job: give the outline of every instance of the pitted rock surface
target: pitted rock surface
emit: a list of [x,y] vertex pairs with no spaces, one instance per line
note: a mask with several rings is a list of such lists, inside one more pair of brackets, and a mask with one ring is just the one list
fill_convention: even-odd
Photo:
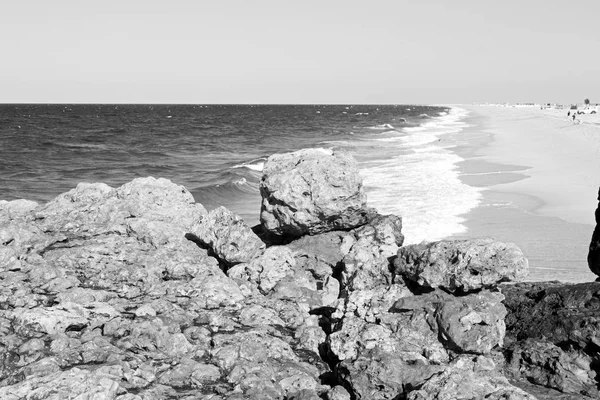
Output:
[[297,237],[306,234],[315,234],[333,230],[351,229],[367,222],[369,211],[366,206],[366,199],[356,161],[348,153],[319,149],[304,149],[297,152],[271,155],[264,166],[260,187],[262,202],[260,218],[264,228],[273,235]]
[[470,240],[450,240],[406,246],[401,248],[394,263],[395,273],[402,275],[422,286],[432,288],[441,288],[451,291],[469,292],[491,287],[503,282],[511,281],[516,282],[523,280],[528,273],[528,261],[518,247],[511,243],[498,242],[488,238]]

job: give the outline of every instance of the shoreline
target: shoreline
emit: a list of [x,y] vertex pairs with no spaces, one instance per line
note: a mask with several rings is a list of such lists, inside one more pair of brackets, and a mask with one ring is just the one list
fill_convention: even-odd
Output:
[[[483,189],[481,203],[463,216],[467,233],[452,235],[451,239],[462,239],[470,237],[490,236],[502,241],[516,243],[530,260],[530,274],[527,281],[540,281],[559,280],[565,282],[592,282],[596,277],[587,267],[587,253],[594,225],[597,185],[589,183],[589,188],[578,187],[574,194],[568,187],[564,189],[569,193],[561,196],[556,193],[571,174],[585,175],[594,167],[585,163],[571,163],[571,169],[557,170],[556,166],[548,165],[550,160],[566,163],[562,154],[550,151],[545,154],[536,154],[535,137],[517,141],[515,137],[521,138],[536,129],[534,125],[540,125],[533,136],[546,133],[552,146],[561,146],[562,132],[557,132],[563,121],[552,120],[548,125],[548,117],[535,109],[527,110],[504,108],[488,110],[479,106],[459,106],[471,112],[464,121],[471,125],[451,138],[458,143],[452,150],[464,160],[457,165],[460,179],[463,183]],[[570,155],[576,147],[583,152],[580,140],[576,140],[576,145],[567,150]],[[587,161],[595,149],[590,145],[590,152],[582,156]],[[587,191],[591,193],[584,198],[578,193]],[[586,214],[588,223],[581,223]],[[545,150],[554,150],[547,146]]]

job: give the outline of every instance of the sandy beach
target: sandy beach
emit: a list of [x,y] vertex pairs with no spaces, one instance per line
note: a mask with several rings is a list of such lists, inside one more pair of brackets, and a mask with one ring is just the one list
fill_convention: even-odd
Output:
[[466,160],[459,165],[462,181],[483,190],[483,199],[480,206],[465,216],[468,233],[456,237],[491,236],[499,240],[514,242],[521,247],[529,259],[531,270],[529,280],[535,281],[555,279],[563,281],[580,282],[594,280],[596,276],[589,271],[586,260],[589,243],[594,226],[594,211],[597,205],[597,195],[600,182],[600,118],[596,115],[581,115],[579,125],[567,118],[567,110],[542,110],[533,107],[459,106],[470,111],[468,122],[471,126],[454,138],[458,144],[454,150]]

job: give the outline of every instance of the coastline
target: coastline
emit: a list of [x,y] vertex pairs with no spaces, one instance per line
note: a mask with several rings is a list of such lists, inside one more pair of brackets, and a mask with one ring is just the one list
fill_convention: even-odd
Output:
[[[461,182],[483,189],[480,205],[463,216],[467,233],[452,235],[454,239],[471,237],[490,236],[502,241],[513,242],[523,250],[530,262],[530,274],[527,281],[559,280],[566,282],[589,282],[597,278],[587,267],[587,252],[594,225],[594,214],[598,184],[591,179],[594,171],[600,170],[600,163],[595,156],[600,148],[600,129],[589,125],[575,125],[562,118],[553,117],[533,108],[522,109],[516,108],[460,105],[471,113],[465,119],[470,126],[450,139],[457,143],[452,150],[465,160],[457,165]],[[590,129],[598,129],[598,137],[590,133]]]

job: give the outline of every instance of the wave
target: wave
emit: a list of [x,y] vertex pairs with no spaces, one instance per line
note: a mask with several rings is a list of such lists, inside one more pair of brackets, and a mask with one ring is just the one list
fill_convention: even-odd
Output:
[[389,124],[385,123],[387,124],[382,124],[370,127],[366,128],[368,129],[379,130],[395,129],[395,127],[390,124]]
[[245,168],[249,169],[253,171],[262,172],[264,167],[264,165],[267,159],[266,157],[261,157],[244,163],[235,165],[231,167],[232,169],[241,168]]
[[464,160],[451,151],[452,144],[442,138],[446,135],[459,132],[469,125],[464,122],[467,111],[457,108],[451,108],[447,114],[433,117],[425,123],[417,127],[404,128],[402,136],[372,139],[386,144],[379,151],[380,156],[376,158],[361,154],[356,155],[361,159],[360,167],[370,204],[383,213],[389,213],[402,216],[407,243],[418,243],[423,240],[438,240],[465,231],[463,215],[479,205],[481,198],[481,189],[464,184],[460,179],[456,164]]
[[105,144],[83,143],[67,143],[63,142],[51,143],[46,142],[42,145],[46,146],[50,145],[69,149],[92,150],[108,150],[109,146]]

